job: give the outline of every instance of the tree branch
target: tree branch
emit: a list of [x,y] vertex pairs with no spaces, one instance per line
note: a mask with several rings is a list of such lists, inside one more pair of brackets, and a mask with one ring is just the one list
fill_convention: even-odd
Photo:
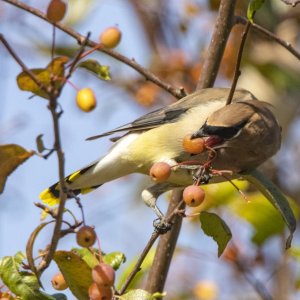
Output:
[[[137,273],[139,271],[142,264],[148,253],[155,242],[160,235],[160,233],[156,231],[154,231],[151,236],[150,239],[141,254],[133,269],[129,275],[126,281],[119,291],[119,294],[122,295],[126,290]],[[170,203],[167,215],[165,219],[166,224],[167,223],[172,223],[179,218],[182,219],[182,218],[183,217],[178,215],[178,209],[182,208],[183,202],[180,196],[180,201],[175,203],[174,201],[172,205]]]
[[197,89],[212,87],[215,81],[228,38],[232,27],[234,23],[234,12],[236,0],[221,0],[219,11],[211,41],[209,47],[207,51],[207,56],[204,62],[202,70],[202,75],[197,85]]
[[[172,228],[169,232],[161,236],[156,251],[153,263],[149,273],[145,289],[150,293],[163,292],[164,287],[168,272],[171,262],[176,245],[178,237],[180,232],[182,221],[182,216],[176,215],[173,221]],[[173,191],[172,198],[169,205],[167,215],[170,215],[178,206],[181,201],[182,197],[182,190]],[[181,205],[178,209],[183,209],[185,205]]]
[[[202,76],[198,82],[197,89],[205,88],[213,86],[221,61],[228,37],[232,27],[234,14],[235,0],[222,0],[220,5],[219,12],[213,35],[208,51],[208,55],[204,63],[202,72]],[[153,263],[149,275],[147,282],[146,289],[149,292],[162,292],[164,287],[171,261],[180,231],[182,219],[177,217],[174,221],[172,231],[161,237],[158,245]],[[172,199],[169,205],[168,211],[172,211],[172,207],[179,203],[182,198],[182,191],[173,191]]]
[[[253,23],[252,26],[254,29],[262,33],[266,36],[272,40],[276,42],[285,48],[293,55],[299,60],[300,60],[300,52],[293,47],[290,43],[285,41],[281,39],[273,33],[259,25],[255,23]],[[239,16],[235,16],[235,23],[238,24],[244,24],[244,26],[247,22],[247,18]]]
[[230,90],[226,103],[226,105],[229,105],[231,103],[236,87],[238,80],[239,77],[241,73],[240,68],[241,61],[244,47],[249,30],[251,26],[251,22],[249,20],[246,24],[246,26],[242,35],[242,37],[238,53],[237,60],[235,68],[234,75],[231,86]]
[[[151,72],[139,64],[133,59],[130,59],[123,55],[113,50],[105,48],[104,46],[100,45],[94,41],[88,40],[86,45],[93,48],[97,47],[96,50],[104,53],[120,61],[134,69],[148,80],[153,82],[174,96],[179,99],[185,96],[186,94],[183,88],[176,88],[172,85],[167,83],[163,81]],[[3,1],[15,6],[32,14],[42,19],[58,28],[70,36],[77,40],[78,43],[81,44],[85,41],[85,36],[66,26],[61,23],[51,23],[43,12],[26,4],[16,0],[3,0]]]

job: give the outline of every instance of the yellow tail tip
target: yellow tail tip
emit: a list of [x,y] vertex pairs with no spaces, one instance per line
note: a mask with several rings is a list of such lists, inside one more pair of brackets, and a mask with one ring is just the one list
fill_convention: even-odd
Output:
[[81,170],[80,170],[78,171],[77,171],[68,176],[67,179],[69,182],[73,182],[74,181],[79,177],[80,177],[81,173]]
[[50,206],[53,206],[58,204],[59,202],[59,198],[53,195],[50,190],[49,187],[42,192],[40,193],[39,197],[42,201],[44,203]]

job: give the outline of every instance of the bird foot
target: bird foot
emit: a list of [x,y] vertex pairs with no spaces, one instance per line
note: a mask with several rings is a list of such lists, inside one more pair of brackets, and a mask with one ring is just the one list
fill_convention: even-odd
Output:
[[160,234],[164,234],[171,230],[172,226],[172,223],[168,222],[166,222],[164,218],[158,218],[153,221],[154,231]]

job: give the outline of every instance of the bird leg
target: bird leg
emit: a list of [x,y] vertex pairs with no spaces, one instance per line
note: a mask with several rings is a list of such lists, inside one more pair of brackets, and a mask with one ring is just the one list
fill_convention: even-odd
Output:
[[159,183],[149,187],[144,190],[143,190],[141,195],[144,202],[144,203],[152,209],[158,217],[153,223],[155,230],[162,234],[165,233],[171,229],[171,224],[166,222],[165,221],[165,217],[163,213],[161,211],[156,204],[158,197],[165,192],[172,189],[177,186],[172,185],[168,183]]

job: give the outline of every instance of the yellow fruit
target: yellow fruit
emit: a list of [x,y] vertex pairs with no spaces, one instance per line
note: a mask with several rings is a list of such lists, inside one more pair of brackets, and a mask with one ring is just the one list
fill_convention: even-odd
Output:
[[64,1],[60,0],[52,0],[49,4],[47,10],[47,18],[53,23],[61,21],[64,17],[67,9],[67,5]]
[[205,197],[205,193],[203,189],[200,187],[195,185],[191,185],[187,187],[186,187],[183,192],[183,199],[187,206],[193,207],[197,207],[198,206],[203,202]]
[[217,300],[218,298],[218,287],[215,282],[211,281],[201,281],[197,283],[194,288],[194,295],[195,295],[197,300]]
[[96,98],[91,88],[83,88],[77,92],[76,99],[77,106],[83,111],[88,112],[92,111],[96,106],[97,102],[96,103]]
[[116,27],[109,27],[102,32],[99,38],[101,44],[108,48],[115,48],[119,43],[121,39],[121,31]]
[[68,288],[68,285],[65,280],[63,275],[61,274],[63,273],[59,273],[57,274],[52,278],[51,282],[54,289],[59,290],[64,290]]
[[171,174],[171,169],[170,165],[164,162],[160,162],[153,164],[153,165],[150,170],[150,175],[154,181],[159,182],[163,182],[167,180]]
[[185,136],[182,142],[183,147],[186,152],[193,154],[197,154],[202,153],[205,149],[205,142],[203,138],[199,138],[191,139],[191,135],[186,135],[188,136]]

